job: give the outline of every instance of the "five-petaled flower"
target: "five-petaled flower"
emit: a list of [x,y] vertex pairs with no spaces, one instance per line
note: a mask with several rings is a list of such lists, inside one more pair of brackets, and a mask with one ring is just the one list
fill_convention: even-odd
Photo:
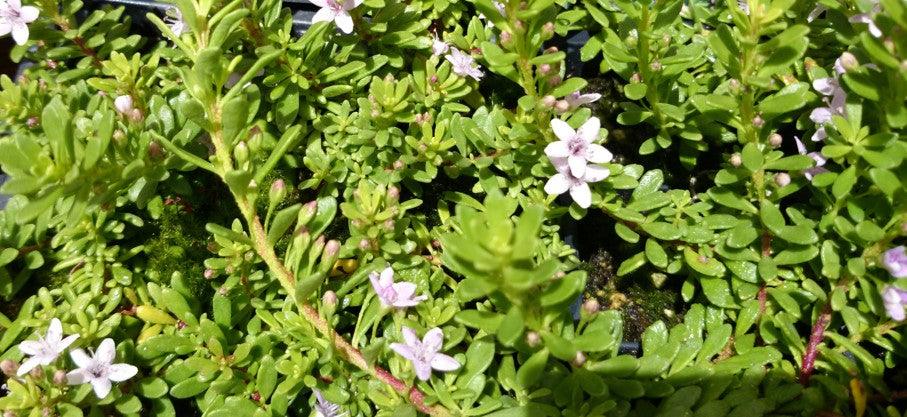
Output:
[[347,413],[341,413],[341,409],[339,405],[333,403],[325,399],[320,390],[314,388],[314,392],[316,397],[316,403],[314,406],[316,413],[316,417],[340,417],[345,415]]
[[18,369],[17,375],[21,376],[24,375],[39,365],[45,366],[50,364],[78,338],[78,334],[71,335],[64,338],[63,335],[62,322],[58,319],[53,317],[44,337],[40,337],[35,341],[28,340],[19,344],[19,350],[23,353],[30,356]]
[[403,282],[394,283],[394,270],[390,267],[386,267],[380,274],[377,272],[372,272],[369,277],[372,285],[376,292],[383,307],[391,307],[402,308],[414,306],[427,299],[426,295],[414,296],[417,287],[415,283]]
[[69,354],[78,368],[68,373],[67,378],[69,384],[74,385],[90,383],[98,398],[103,399],[108,395],[112,387],[112,382],[120,382],[131,378],[136,375],[138,370],[135,366],[127,364],[113,364],[116,352],[114,340],[106,337],[100,344],[96,352],[91,356],[81,349],[76,349]]
[[888,250],[883,254],[882,259],[883,267],[895,278],[907,278],[907,248],[904,246],[899,246]]
[[817,175],[829,171],[823,167],[828,160],[819,152],[808,152],[803,142],[796,136],[794,137],[799,154],[808,156],[814,160],[815,164],[814,166],[803,171],[804,176],[810,181]]
[[443,331],[437,327],[428,330],[420,342],[414,330],[404,326],[401,330],[405,343],[391,343],[390,348],[413,364],[416,375],[420,380],[425,381],[429,379],[433,369],[444,372],[453,371],[459,369],[461,364],[452,357],[438,352],[443,346]]
[[887,313],[894,321],[903,321],[905,318],[905,306],[907,306],[907,291],[891,286],[886,286],[882,293],[883,303]]
[[342,32],[348,34],[353,32],[354,28],[354,21],[348,12],[362,4],[363,0],[308,0],[313,4],[321,8],[312,18],[312,23],[325,22],[333,21]]
[[39,9],[33,6],[21,6],[21,0],[0,0],[0,37],[10,33],[17,45],[23,45],[28,41],[29,35],[29,31],[28,24],[36,20],[39,14]]
[[602,146],[594,143],[598,138],[600,127],[600,120],[596,117],[592,117],[576,130],[560,119],[552,119],[550,123],[552,130],[559,140],[546,146],[545,152],[549,159],[566,158],[570,173],[577,178],[583,178],[587,168],[587,162],[594,163],[606,163],[612,161],[613,155]]
[[565,97],[564,98],[568,104],[570,109],[575,109],[583,105],[591,103],[596,101],[601,98],[601,94],[593,93],[586,94],[582,94],[577,91]]
[[474,61],[472,56],[463,52],[456,48],[450,48],[450,51],[446,58],[452,65],[452,70],[457,74],[464,77],[469,76],[479,81],[482,77],[484,75],[480,68]]
[[548,180],[544,188],[545,192],[550,195],[559,195],[569,191],[571,198],[582,208],[588,208],[591,204],[591,190],[588,184],[600,181],[606,179],[610,174],[610,169],[595,165],[590,165],[586,167],[583,177],[575,177],[571,172],[567,162],[567,158],[549,158],[558,172]]

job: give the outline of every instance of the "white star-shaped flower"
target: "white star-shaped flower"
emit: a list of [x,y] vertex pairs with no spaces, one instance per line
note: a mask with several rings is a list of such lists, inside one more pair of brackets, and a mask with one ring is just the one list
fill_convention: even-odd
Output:
[[549,159],[566,158],[571,174],[579,179],[583,177],[588,163],[606,163],[611,161],[614,155],[602,146],[594,143],[598,138],[600,127],[600,120],[596,117],[591,117],[576,131],[565,122],[559,119],[552,119],[550,123],[552,130],[559,140],[550,144],[545,148],[545,152]]
[[333,21],[342,32],[348,34],[353,32],[354,28],[354,21],[348,12],[362,4],[363,0],[308,0],[313,4],[321,8],[312,18],[312,23],[325,22]]
[[21,0],[0,0],[0,37],[12,33],[12,36],[17,45],[23,45],[28,41],[29,35],[29,31],[28,24],[36,20],[39,15],[39,9],[33,6],[21,6]]
[[113,364],[116,353],[114,340],[106,337],[100,344],[96,352],[91,356],[81,349],[77,349],[69,353],[78,368],[68,373],[67,378],[69,385],[76,385],[90,383],[98,399],[103,399],[111,392],[112,382],[121,382],[129,379],[136,375],[138,370],[135,366],[127,364]]
[[78,334],[63,337],[62,323],[55,317],[51,322],[44,337],[40,337],[35,341],[30,340],[21,342],[18,346],[21,352],[32,357],[24,362],[18,369],[17,375],[21,376],[24,375],[39,365],[44,366],[48,365],[55,361],[61,353],[65,351],[79,336]]
[[438,352],[443,344],[443,331],[437,327],[429,330],[420,341],[413,329],[404,326],[401,330],[405,343],[391,343],[390,348],[413,364],[416,375],[420,380],[425,381],[431,377],[432,369],[444,372],[453,371],[459,369],[461,364],[450,356]]

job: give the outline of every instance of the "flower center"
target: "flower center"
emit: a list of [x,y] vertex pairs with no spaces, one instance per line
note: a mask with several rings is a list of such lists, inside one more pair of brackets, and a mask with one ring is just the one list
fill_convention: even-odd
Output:
[[93,377],[97,379],[104,378],[107,373],[107,368],[100,364],[94,364],[87,369],[87,373]]
[[571,156],[584,156],[586,149],[586,144],[584,140],[580,138],[574,137],[568,143],[568,150]]

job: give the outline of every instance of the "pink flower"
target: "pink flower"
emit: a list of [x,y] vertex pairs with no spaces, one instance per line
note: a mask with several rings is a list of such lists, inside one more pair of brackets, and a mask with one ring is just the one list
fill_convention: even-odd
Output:
[[882,259],[883,267],[895,278],[907,278],[907,248],[904,246],[899,246],[888,250],[883,254]]
[[354,28],[354,24],[352,18],[349,13],[349,11],[359,6],[364,0],[308,0],[313,4],[321,8],[312,18],[312,23],[325,22],[333,21],[342,32],[348,34],[353,32]]
[[811,181],[815,176],[829,171],[823,167],[828,160],[818,152],[809,152],[808,154],[804,144],[798,137],[794,136],[799,154],[811,157],[815,162],[816,165],[803,171],[806,178]]
[[891,286],[886,286],[882,293],[882,297],[884,306],[888,315],[895,321],[903,321],[905,318],[905,312],[904,308],[907,303],[907,291]]
[[596,117],[591,117],[576,131],[565,122],[559,119],[552,119],[550,123],[552,130],[559,140],[546,146],[545,152],[549,159],[566,158],[571,174],[577,178],[582,178],[586,172],[587,162],[596,163],[606,163],[612,161],[613,155],[602,146],[592,143],[597,141],[600,128],[600,120]]
[[448,44],[439,38],[435,37],[432,44],[432,52],[434,56],[439,56],[448,52],[450,48]]
[[451,63],[453,71],[457,74],[464,77],[468,76],[473,78],[478,82],[484,75],[480,68],[474,61],[472,56],[463,52],[456,48],[450,48],[450,52],[445,58]]
[[29,35],[29,31],[28,24],[36,20],[39,15],[39,9],[33,6],[21,6],[21,0],[0,0],[0,37],[11,33],[14,40],[17,45],[23,45],[28,41]]
[[413,364],[416,375],[420,380],[425,381],[429,379],[433,369],[444,372],[453,371],[460,368],[461,364],[452,357],[438,352],[442,347],[444,337],[442,330],[436,327],[428,330],[420,342],[414,330],[405,326],[401,330],[405,343],[391,343],[390,348]]
[[413,297],[417,288],[416,284],[408,282],[393,283],[394,270],[390,267],[386,267],[381,273],[373,272],[369,276],[371,283],[377,294],[383,307],[393,307],[402,308],[415,306],[428,298],[424,295]]
[[582,94],[579,92],[575,92],[563,98],[567,101],[570,109],[574,109],[586,104],[594,102],[601,98],[601,94],[593,93],[586,94]]

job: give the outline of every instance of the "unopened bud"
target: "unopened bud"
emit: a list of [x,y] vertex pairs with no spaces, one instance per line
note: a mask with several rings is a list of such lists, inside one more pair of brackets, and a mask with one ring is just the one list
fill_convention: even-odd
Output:
[[39,124],[39,120],[37,116],[32,116],[27,119],[26,123],[27,127],[32,128],[36,128]]
[[810,58],[806,58],[804,61],[804,69],[808,72],[812,71],[818,67],[818,65],[814,59]]
[[630,77],[629,81],[634,84],[639,83],[643,80],[642,79],[640,73],[636,72],[634,72]]
[[741,85],[739,81],[736,79],[731,78],[728,83],[728,87],[731,92],[735,94],[739,93],[741,89]]
[[541,103],[544,107],[549,108],[553,108],[558,100],[553,96],[551,95],[547,95],[542,98]]
[[389,231],[393,231],[395,228],[395,222],[393,219],[389,219],[384,221],[383,226],[385,230]]
[[902,222],[901,225],[900,230],[901,228],[901,234],[903,235],[907,235],[907,222]]
[[782,172],[781,173],[777,173],[774,178],[775,183],[780,187],[784,187],[790,184],[791,180],[791,178],[789,174]]
[[136,108],[135,108],[130,112],[129,117],[132,122],[138,123],[143,121],[144,117],[143,113],[140,109]]
[[433,75],[430,77],[430,81],[432,84],[436,84],[438,82],[438,78],[437,75]]
[[328,290],[323,294],[322,301],[324,306],[332,309],[336,306],[338,302],[338,298],[336,293],[332,290]]
[[517,32],[521,32],[525,31],[525,24],[523,21],[519,20],[517,20],[514,24],[514,28],[515,28]]
[[840,57],[840,64],[846,71],[850,71],[859,68],[859,62],[855,56],[852,53],[844,51]]
[[400,189],[395,186],[390,186],[392,187],[389,187],[386,194],[387,198],[387,201],[394,202],[398,201],[400,196]]
[[275,206],[280,203],[286,198],[287,192],[285,183],[282,179],[278,179],[273,182],[271,187],[269,191],[269,203]]
[[530,331],[526,333],[525,340],[527,345],[531,347],[536,347],[540,344],[541,340],[539,333],[538,333],[534,331]]
[[769,137],[769,143],[771,147],[776,148],[780,147],[782,143],[783,139],[783,138],[780,134],[776,133],[772,133]]
[[892,38],[888,37],[883,40],[883,44],[890,54],[896,54],[896,47],[894,42]]
[[371,244],[369,240],[367,239],[361,239],[359,243],[358,244],[359,249],[364,250],[370,250],[371,248]]
[[250,395],[250,399],[254,402],[258,402],[261,401],[261,395],[259,391],[255,391]]
[[539,66],[538,70],[540,74],[544,75],[548,75],[551,71],[551,65],[546,63]]
[[764,119],[760,116],[757,115],[752,119],[752,123],[754,127],[760,128],[764,126]]
[[503,31],[500,36],[500,40],[502,47],[503,45],[506,49],[512,46],[512,34],[508,31]]
[[42,366],[38,366],[34,368],[29,372],[30,376],[35,379],[41,379],[45,376],[44,370]]
[[14,411],[10,410],[7,410],[3,412],[3,417],[18,417],[18,416]]
[[58,67],[58,63],[55,60],[49,59],[45,61],[48,68],[52,70],[57,68]]
[[209,268],[205,270],[203,275],[205,279],[211,279],[214,277],[215,273],[215,271],[214,270]]
[[4,359],[6,360],[0,361],[0,371],[9,378],[15,376],[19,366],[15,361],[8,359]]
[[550,38],[554,35],[555,27],[554,23],[552,22],[548,22],[543,25],[542,30],[542,34],[546,39]]
[[587,359],[585,355],[581,352],[577,352],[572,362],[574,366],[578,367],[582,367],[585,363]]
[[563,78],[559,75],[554,75],[550,77],[549,77],[547,81],[549,85],[549,86],[554,87],[559,85],[563,82]]
[[405,167],[405,163],[401,160],[397,159],[393,164],[393,169],[396,170],[400,170],[404,168]]
[[234,148],[234,157],[241,165],[249,160],[249,151],[247,145],[243,142],[239,142]]
[[564,113],[570,109],[569,103],[565,100],[558,100],[555,105],[555,110],[559,113]]
[[58,386],[62,386],[66,385],[67,381],[66,372],[62,370],[56,370],[53,376],[53,383]]
[[650,65],[651,70],[656,72],[661,71],[662,67],[662,65],[659,61],[655,60],[657,61],[653,61]]
[[308,223],[316,214],[318,206],[317,205],[317,201],[312,201],[305,204],[300,210],[297,220],[297,224],[304,225]]
[[559,52],[559,48],[555,46],[552,46],[547,48],[543,51],[544,53],[545,54],[551,54]]
[[130,116],[134,108],[133,105],[133,98],[129,95],[122,95],[115,98],[114,103],[116,110],[123,115]]
[[325,244],[324,251],[324,256],[330,258],[335,258],[338,256],[339,250],[341,246],[340,242],[337,240],[330,240]]
[[600,304],[597,300],[593,299],[589,299],[583,303],[582,307],[584,312],[589,315],[592,315],[596,313],[600,310]]
[[149,157],[153,160],[158,160],[162,159],[163,155],[163,149],[161,145],[156,141],[149,142],[148,153]]
[[113,140],[117,143],[121,145],[123,145],[126,138],[125,132],[119,129],[118,129],[114,131],[113,136]]
[[742,165],[742,157],[739,153],[735,153],[730,156],[729,162],[734,168],[739,167]]

